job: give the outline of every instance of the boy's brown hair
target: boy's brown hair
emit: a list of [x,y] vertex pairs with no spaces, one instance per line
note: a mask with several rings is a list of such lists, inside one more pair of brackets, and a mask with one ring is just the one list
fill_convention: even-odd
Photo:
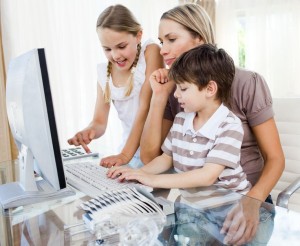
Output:
[[173,80],[176,84],[187,82],[196,84],[200,90],[201,90],[208,85],[209,81],[215,81],[218,87],[217,94],[217,98],[221,100],[225,104],[229,105],[230,100],[231,88],[235,73],[235,68],[233,59],[222,49],[219,49],[215,46],[211,44],[203,44],[192,49],[184,53],[173,63],[168,75],[170,80]]

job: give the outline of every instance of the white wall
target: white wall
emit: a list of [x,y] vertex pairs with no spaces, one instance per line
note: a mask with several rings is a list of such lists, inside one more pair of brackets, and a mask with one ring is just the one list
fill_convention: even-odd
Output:
[[253,0],[249,1],[243,0],[219,0],[217,5],[216,20],[216,32],[218,46],[226,49],[232,55],[238,65],[238,19],[239,17],[245,31],[246,68],[258,72],[264,76],[271,90],[273,97],[300,97],[299,67],[300,61],[300,1],[296,0]]
[[[157,40],[158,25],[161,14],[165,11],[177,5],[178,0],[163,0],[159,1],[145,0],[62,0],[28,0],[24,1],[18,0],[1,0],[1,25],[6,68],[11,58],[33,48],[45,48],[51,86],[61,147],[67,147],[67,140],[89,123],[93,115],[96,93],[96,64],[105,60],[96,32],[96,21],[98,16],[107,6],[118,3],[125,5],[133,12],[144,28],[144,39],[150,38]],[[105,136],[93,143],[91,147],[105,153],[111,153],[118,145],[118,139],[121,133],[120,124],[117,119],[115,111],[113,111],[110,118],[110,123]]]

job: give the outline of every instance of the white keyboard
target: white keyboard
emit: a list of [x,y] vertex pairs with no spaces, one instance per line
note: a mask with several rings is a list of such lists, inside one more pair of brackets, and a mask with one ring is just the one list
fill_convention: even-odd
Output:
[[122,189],[126,187],[134,187],[142,189],[148,192],[152,192],[154,188],[133,182],[120,182],[116,179],[111,179],[106,177],[107,168],[100,166],[93,162],[80,162],[78,163],[70,163],[64,165],[66,179],[68,184],[74,187],[92,197],[102,194],[107,191],[112,190]]

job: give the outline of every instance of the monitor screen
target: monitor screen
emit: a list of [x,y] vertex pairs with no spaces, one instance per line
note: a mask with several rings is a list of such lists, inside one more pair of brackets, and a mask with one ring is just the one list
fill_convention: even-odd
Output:
[[[3,205],[3,201],[14,201],[14,205],[4,205],[11,207],[40,201],[39,198],[43,197],[47,200],[47,194],[51,194],[52,198],[54,194],[66,189],[66,183],[57,130],[49,80],[44,49],[33,49],[11,60],[7,73],[6,96],[6,102],[8,118],[12,134],[19,151],[20,178],[19,182],[9,184],[5,189],[7,194],[1,196],[1,189],[4,189],[3,185],[0,186],[0,199]],[[30,195],[34,195],[35,199],[30,199]],[[39,173],[39,180],[35,178]],[[19,199],[24,196],[27,199]]]

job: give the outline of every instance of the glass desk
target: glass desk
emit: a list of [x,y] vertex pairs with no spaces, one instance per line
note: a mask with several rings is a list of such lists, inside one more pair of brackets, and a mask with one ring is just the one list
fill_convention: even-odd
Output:
[[[174,202],[175,213],[168,215],[167,220],[162,230],[159,234],[155,245],[227,245],[226,240],[244,237],[253,234],[250,241],[245,245],[299,245],[300,239],[300,214],[295,212],[271,205],[266,203],[262,203],[254,199],[229,191],[216,189],[213,193],[206,192],[204,196],[199,194],[199,190],[193,189],[185,191],[157,189],[152,193],[156,197],[161,196]],[[76,192],[75,196],[22,207],[2,212],[0,216],[0,245],[111,245],[95,239],[89,232],[80,233],[71,238],[67,229],[82,223],[82,216],[85,212],[80,208],[80,204],[91,198],[80,192]],[[1,182],[10,182],[14,177],[11,163],[0,163]],[[220,233],[225,219],[232,218],[228,223],[233,230],[227,233]],[[257,217],[260,223],[252,223],[245,229],[245,218],[252,219]]]

